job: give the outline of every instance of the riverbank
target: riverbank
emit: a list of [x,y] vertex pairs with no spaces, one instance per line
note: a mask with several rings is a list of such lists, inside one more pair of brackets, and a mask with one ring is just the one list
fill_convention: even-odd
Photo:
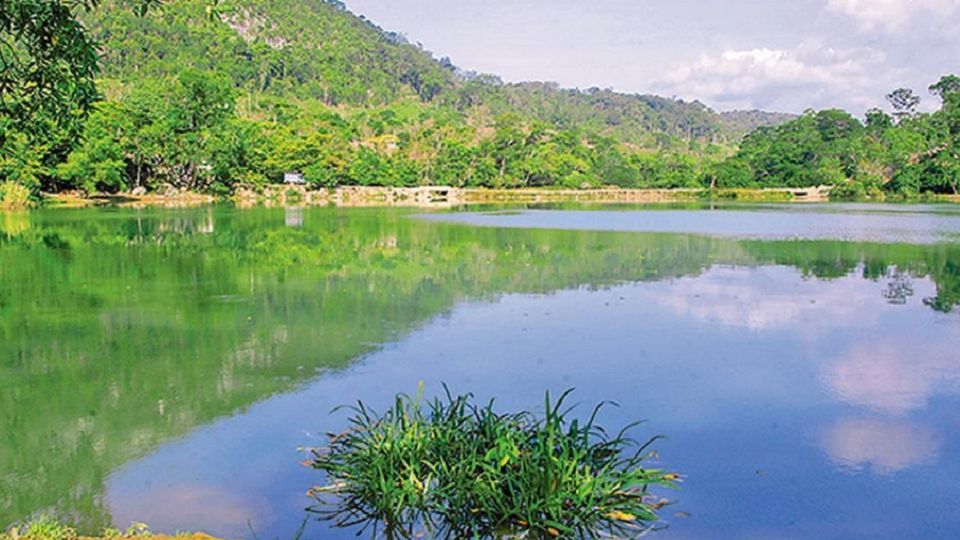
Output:
[[148,540],[219,540],[214,537],[204,533],[179,533],[175,535],[159,534],[152,532],[146,524],[136,523],[126,530],[106,529],[98,536],[79,535],[75,528],[52,518],[43,517],[21,526],[15,526],[4,532],[0,532],[0,540]]
[[[314,206],[444,208],[484,204],[537,204],[560,203],[617,204],[651,204],[702,201],[717,201],[799,203],[831,202],[829,186],[805,188],[729,189],[645,189],[607,188],[576,190],[572,189],[528,188],[505,189],[459,188],[438,186],[400,187],[352,186],[314,189],[299,185],[271,185],[253,189],[239,189],[231,196],[223,197],[187,191],[173,191],[162,193],[87,194],[80,192],[67,192],[43,195],[42,205],[61,208],[75,208],[95,206],[140,207],[169,207],[180,208],[202,206],[220,202],[231,202],[241,208],[261,206],[272,207],[295,207]],[[960,195],[924,194],[914,198],[847,200],[841,202],[960,203]]]
[[224,200],[232,202],[240,207],[267,206],[404,207],[439,208],[463,206],[475,204],[508,203],[536,204],[541,203],[643,204],[687,202],[701,200],[714,200],[756,202],[825,202],[829,200],[829,188],[726,189],[722,190],[694,189],[640,189],[606,188],[581,190],[538,188],[496,189],[445,187],[441,186],[399,187],[348,186],[336,188],[313,189],[300,185],[273,185],[252,189],[240,189],[227,199],[193,192],[95,194],[90,195],[79,192],[71,192],[43,195],[44,205],[69,208],[97,206],[140,207],[189,207],[205,205]]
[[94,206],[145,207],[191,207],[216,203],[218,198],[212,195],[186,191],[162,194],[154,193],[88,194],[80,192],[66,192],[51,194],[43,194],[43,201],[45,205],[63,208],[78,208]]

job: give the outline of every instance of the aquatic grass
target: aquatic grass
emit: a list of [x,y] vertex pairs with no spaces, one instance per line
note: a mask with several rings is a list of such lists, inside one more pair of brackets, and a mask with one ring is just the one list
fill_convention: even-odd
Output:
[[379,415],[361,402],[351,408],[350,429],[330,435],[329,447],[314,451],[311,466],[326,473],[329,485],[312,490],[318,504],[310,509],[341,527],[357,526],[383,528],[387,537],[415,537],[420,526],[436,537],[485,538],[506,536],[588,538],[603,536],[636,537],[652,529],[658,523],[657,510],[668,502],[649,493],[650,486],[676,487],[677,475],[643,465],[656,455],[649,449],[656,437],[642,444],[626,436],[632,424],[612,437],[595,422],[604,404],[597,405],[586,422],[573,418],[572,408],[564,408],[570,390],[554,402],[547,393],[542,418],[528,411],[509,414],[497,413],[492,401],[483,406],[475,405],[471,394],[454,396],[447,390],[445,396],[424,402],[421,390],[415,398],[398,394],[391,408]]
[[62,523],[50,516],[43,515],[23,525],[12,527],[5,533],[0,534],[0,540],[19,540],[23,539],[34,540],[75,540],[78,536],[76,530]]
[[[105,528],[96,536],[79,535],[77,529],[61,521],[50,515],[44,514],[25,522],[12,527],[5,532],[0,531],[0,540],[217,540],[205,533],[189,533],[181,532],[174,535],[154,534],[148,525],[140,522],[135,522],[125,530],[121,530],[114,528]],[[293,540],[299,540],[299,534]]]
[[10,181],[0,182],[0,210],[20,210],[33,207],[33,194],[29,188],[21,184]]
[[[12,527],[6,532],[0,532],[0,540],[76,540],[80,538],[89,538],[79,536],[76,529],[49,515],[42,515],[21,525]],[[142,523],[134,523],[126,531],[110,528],[104,529],[99,538],[106,540],[114,540],[138,538],[148,538],[154,536],[148,526]]]

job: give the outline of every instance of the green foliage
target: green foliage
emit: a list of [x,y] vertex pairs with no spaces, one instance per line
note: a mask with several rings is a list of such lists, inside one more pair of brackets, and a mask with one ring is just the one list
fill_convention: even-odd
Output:
[[[134,188],[202,190],[225,194],[239,185],[255,186],[280,181],[285,172],[300,171],[312,186],[365,185],[402,186],[432,184],[502,187],[541,186],[563,187],[697,185],[701,167],[691,163],[691,141],[731,143],[753,126],[781,122],[785,117],[754,112],[719,115],[699,103],[594,89],[578,91],[541,83],[505,85],[495,77],[459,72],[447,59],[436,61],[429,52],[348,12],[341,2],[306,0],[181,0],[147,11],[157,0],[108,0],[73,3],[44,0],[38,4],[66,7],[57,12],[57,24],[76,38],[73,49],[48,51],[58,70],[78,81],[77,91],[42,102],[52,107],[41,114],[7,115],[8,136],[0,137],[0,149],[32,191],[72,188],[108,192]],[[98,67],[93,42],[102,43],[102,86],[108,98],[84,125],[82,121],[99,97],[92,83]],[[661,162],[632,155],[652,148],[669,154]],[[16,119],[29,117],[35,128],[28,129]]]
[[[100,4],[99,0],[6,0],[0,3],[0,162],[0,181],[16,182],[36,192],[43,181],[47,180],[78,138],[85,118],[99,97],[95,82],[100,67],[97,43],[79,19],[82,14],[90,12]],[[117,5],[123,9],[143,14],[159,0],[126,0]]]
[[916,114],[919,98],[908,89],[899,89],[888,96],[894,107],[897,121],[878,109],[867,110],[865,125],[843,111],[831,110],[807,113],[798,119],[773,128],[762,128],[748,135],[735,155],[713,171],[714,184],[721,187],[764,186],[799,186],[832,185],[837,187],[832,196],[838,199],[881,199],[887,196],[914,197],[923,194],[957,194],[960,189],[960,78],[948,74],[929,89],[942,100],[942,109],[932,114]]
[[[803,187],[837,183],[844,178],[854,167],[850,153],[850,142],[862,133],[863,127],[857,120],[845,112],[837,110],[828,110],[815,113],[810,112],[795,120],[774,128],[761,128],[747,136],[737,154],[730,159],[733,163],[717,170],[717,185],[721,187],[741,187],[752,184],[762,187]],[[753,170],[752,181],[747,180],[746,169]]]
[[97,98],[94,80],[98,65],[96,45],[77,18],[80,11],[92,9],[97,4],[95,0],[66,1],[62,0],[6,0],[0,4],[0,104],[0,118],[9,119],[19,132],[38,135],[45,130],[44,121],[50,118],[56,124],[73,125]]
[[56,177],[63,185],[82,189],[89,192],[123,190],[126,186],[126,168],[124,151],[119,138],[124,126],[118,124],[116,107],[108,104],[92,114],[86,125],[84,133],[85,137],[79,147],[69,154],[67,160],[56,167]]
[[[41,178],[49,171],[43,162],[46,147],[34,144],[26,134],[6,131],[0,142],[0,182],[18,185],[32,195],[38,192],[41,184]],[[13,189],[8,187],[4,193],[13,193]]]
[[[0,115],[0,179],[24,184],[33,194],[72,187],[92,191],[190,189],[226,194],[239,185],[254,187],[281,180],[285,172],[299,171],[314,188],[353,185],[407,186],[433,184],[503,188],[520,187],[756,188],[838,185],[838,197],[879,197],[878,189],[896,198],[960,192],[960,76],[946,75],[928,88],[943,104],[934,114],[918,113],[919,95],[903,87],[888,94],[893,116],[872,108],[863,123],[842,110],[810,111],[799,118],[744,110],[718,114],[700,103],[598,89],[569,90],[552,83],[504,84],[498,77],[461,72],[447,59],[435,60],[429,51],[352,14],[338,1],[290,0],[179,0],[148,11],[158,0],[15,1],[0,5],[0,36],[4,41]],[[103,43],[101,81],[108,101],[98,105],[96,40]],[[735,155],[723,160],[747,132]]]
[[636,536],[648,530],[657,519],[655,511],[666,503],[647,492],[651,485],[674,487],[678,475],[642,466],[654,453],[647,450],[655,438],[640,446],[626,436],[626,429],[612,437],[595,423],[601,403],[585,423],[572,418],[571,410],[563,407],[570,390],[553,403],[547,393],[543,418],[527,412],[504,414],[495,411],[493,402],[483,406],[475,405],[471,395],[453,397],[448,390],[446,398],[423,402],[420,393],[416,398],[400,395],[382,416],[360,403],[352,408],[351,429],[331,437],[330,447],[314,452],[313,467],[325,472],[331,485],[315,490],[320,503],[313,510],[338,523],[373,522],[402,537],[415,537],[414,527],[426,526],[435,536],[453,538],[485,538],[506,530],[525,531],[539,536],[590,537],[606,533]]
[[[80,538],[75,529],[48,515],[44,515],[23,525],[13,527],[6,533],[0,533],[0,540],[76,540]],[[109,527],[103,529],[100,538],[104,540],[112,540],[145,539],[153,536],[149,526],[143,523],[135,522],[124,531]]]
[[950,74],[944,76],[936,83],[931,85],[929,88],[930,93],[939,97],[943,100],[946,100],[950,95],[960,93],[960,76]]
[[0,210],[9,210],[24,209],[30,207],[33,201],[30,190],[23,185],[12,181],[0,182]]
[[736,143],[743,135],[756,127],[781,123],[793,117],[752,111],[717,114],[698,101],[688,102],[649,95],[631,95],[595,88],[581,91],[561,88],[555,83],[521,83],[505,85],[494,79],[481,79],[468,82],[461,92],[464,101],[473,106],[481,105],[489,108],[496,114],[514,113],[535,121],[551,125],[557,129],[578,128],[648,148],[675,149],[690,140],[700,140]]
[[870,200],[883,201],[886,197],[879,180],[874,178],[866,178],[868,179],[858,180],[842,181],[836,184],[836,187],[831,191],[830,196],[831,200],[836,200],[859,201]]
[[0,540],[77,540],[77,532],[72,528],[67,526],[50,516],[44,515],[21,526],[15,527],[7,534],[0,535]]
[[352,16],[336,3],[306,0],[222,0],[213,6],[206,0],[183,0],[170,3],[142,18],[118,8],[114,0],[87,18],[95,36],[103,42],[105,50],[105,76],[133,83],[138,78],[167,78],[176,76],[183,67],[223,74],[244,91],[322,100],[325,104],[383,105],[409,95],[429,102],[454,86],[454,74],[433,60],[430,54],[394,35],[387,34],[368,21]]

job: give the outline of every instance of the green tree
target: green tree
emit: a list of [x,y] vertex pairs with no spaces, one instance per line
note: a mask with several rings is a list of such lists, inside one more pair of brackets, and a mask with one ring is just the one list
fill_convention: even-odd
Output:
[[[0,120],[4,124],[0,134],[0,158],[8,163],[31,162],[38,157],[44,166],[15,171],[9,168],[1,180],[16,181],[36,190],[53,169],[54,163],[65,156],[80,132],[83,121],[99,97],[95,84],[99,68],[99,55],[96,43],[79,19],[82,13],[89,12],[98,6],[99,0],[3,0],[0,4]],[[131,0],[126,4],[141,14],[159,0]],[[20,147],[27,143],[33,147],[31,159],[24,161]]]
[[123,128],[115,106],[108,104],[92,114],[85,124],[83,142],[70,153],[66,161],[58,165],[56,172],[57,179],[68,187],[84,189],[88,192],[101,191],[118,191],[127,187],[125,174],[126,170],[125,156],[120,141]]
[[960,93],[960,79],[957,75],[949,74],[950,75],[945,75],[936,83],[930,86],[929,89],[930,93],[941,98],[944,102],[950,94]]
[[911,89],[903,88],[898,88],[887,95],[886,98],[893,108],[895,117],[901,119],[912,116],[916,113],[916,110],[921,101],[920,97],[916,95]]

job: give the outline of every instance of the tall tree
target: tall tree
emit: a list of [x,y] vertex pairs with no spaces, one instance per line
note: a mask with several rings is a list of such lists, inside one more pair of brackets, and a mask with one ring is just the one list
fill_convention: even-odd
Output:
[[[95,8],[100,0],[0,0],[0,114],[12,120],[13,127],[28,132],[42,125],[39,119],[48,119],[59,125],[75,122],[88,111],[97,96],[94,80],[98,70],[98,51],[96,42],[92,39],[79,19],[81,13]],[[140,14],[160,0],[130,0],[128,4]]]
[[903,88],[899,88],[890,93],[886,97],[895,111],[893,115],[899,119],[906,117],[914,116],[921,100],[911,89]]
[[947,97],[951,94],[960,93],[960,79],[957,75],[949,74],[950,75],[945,75],[936,83],[930,86],[929,89],[930,93],[941,98],[945,103]]

